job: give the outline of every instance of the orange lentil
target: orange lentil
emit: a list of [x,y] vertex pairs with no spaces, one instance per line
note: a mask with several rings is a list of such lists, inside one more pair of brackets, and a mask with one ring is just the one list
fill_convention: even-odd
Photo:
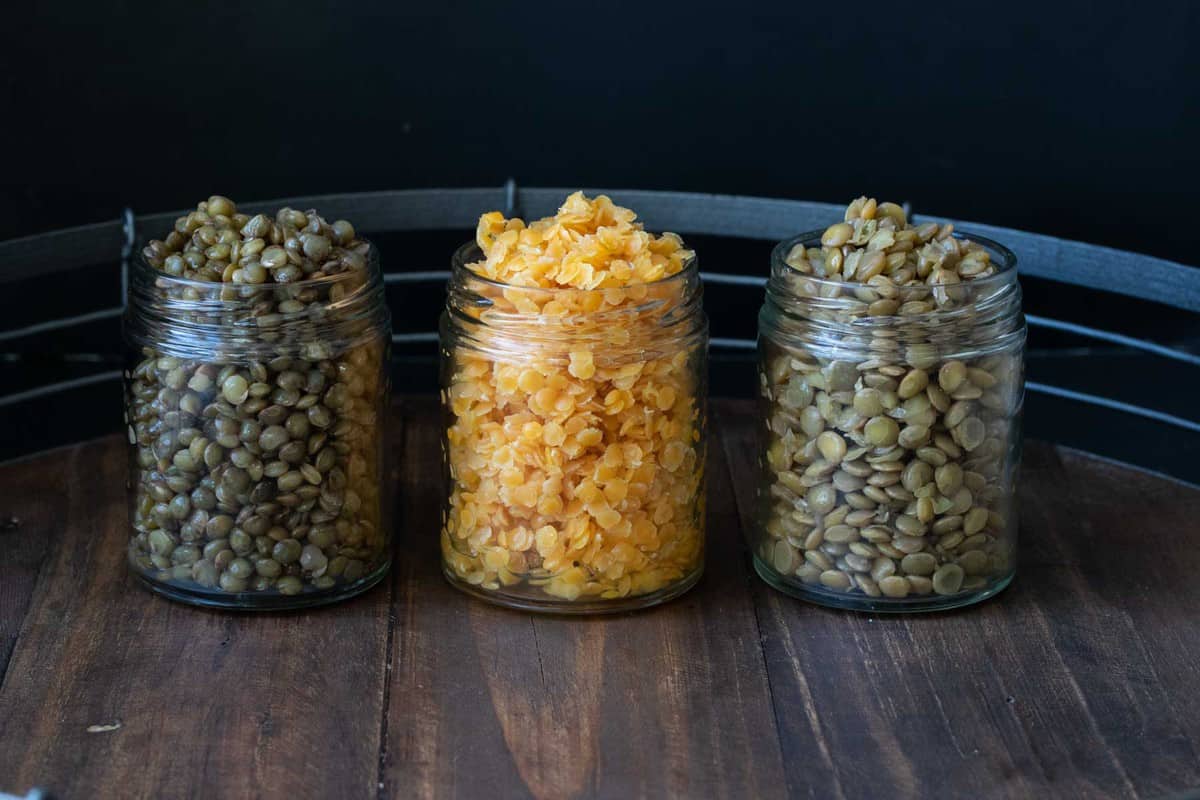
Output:
[[[659,591],[698,573],[703,557],[703,402],[700,377],[705,345],[701,336],[669,349],[655,341],[664,307],[679,299],[680,287],[653,283],[681,272],[693,258],[677,235],[646,233],[633,212],[602,196],[591,200],[578,192],[568,197],[556,215],[529,223],[493,212],[481,216],[475,238],[484,257],[467,268],[498,285],[491,311],[484,311],[474,338],[496,337],[487,347],[452,344],[444,400],[452,416],[445,438],[452,485],[441,539],[445,565],[454,576],[481,589],[510,592],[520,583],[530,592],[567,601],[624,598]],[[501,312],[525,320],[531,343],[520,344],[515,336],[489,333],[486,314]],[[545,335],[543,321],[569,325],[570,335]]]

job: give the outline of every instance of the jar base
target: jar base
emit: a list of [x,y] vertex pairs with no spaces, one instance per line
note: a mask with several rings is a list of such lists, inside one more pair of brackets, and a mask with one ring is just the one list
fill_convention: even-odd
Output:
[[948,596],[932,595],[922,595],[905,598],[875,598],[860,594],[849,594],[788,580],[754,555],[753,561],[755,570],[761,579],[774,589],[803,601],[831,608],[872,613],[913,613],[952,610],[980,603],[996,595],[1009,586],[1016,572],[1012,572],[978,590]]
[[210,590],[196,586],[155,580],[135,570],[132,571],[140,584],[151,591],[173,601],[195,606],[235,611],[266,612],[296,610],[330,605],[364,593],[379,583],[389,573],[391,564],[388,559],[373,572],[351,583],[337,585],[328,589],[289,595],[261,592],[244,592],[234,593]]
[[443,567],[443,575],[452,586],[473,597],[496,606],[548,615],[569,615],[573,616],[613,614],[642,610],[674,600],[695,586],[703,574],[703,566],[679,581],[655,592],[636,596],[609,600],[601,599],[581,601],[572,601],[549,599],[541,600],[522,595],[509,594],[498,591],[484,590],[463,581]]

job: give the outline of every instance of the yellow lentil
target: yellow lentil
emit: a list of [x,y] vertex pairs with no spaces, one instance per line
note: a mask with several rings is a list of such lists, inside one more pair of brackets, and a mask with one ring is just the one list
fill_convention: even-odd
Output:
[[[569,196],[556,215],[529,223],[494,212],[482,215],[475,237],[484,259],[467,266],[471,272],[497,284],[492,310],[482,312],[473,343],[450,345],[444,398],[451,417],[445,437],[451,483],[448,507],[441,538],[444,563],[452,575],[481,589],[510,593],[520,590],[569,601],[624,598],[656,592],[697,574],[703,557],[704,424],[700,361],[704,356],[703,337],[670,348],[655,340],[665,311],[682,291],[677,281],[655,282],[683,272],[694,256],[674,234],[647,234],[633,213],[601,195],[593,200],[578,193]],[[505,334],[489,330],[487,314],[507,314]],[[545,323],[569,321],[570,336],[550,337]],[[517,317],[523,333],[537,341],[521,341],[512,328]]]

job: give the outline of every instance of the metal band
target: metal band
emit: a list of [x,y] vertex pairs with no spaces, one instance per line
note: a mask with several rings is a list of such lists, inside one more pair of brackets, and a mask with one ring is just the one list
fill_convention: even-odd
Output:
[[[1032,327],[1043,327],[1139,350],[1195,366],[1200,366],[1200,355],[1186,351],[1173,349],[1150,341],[1079,324],[1038,315],[1025,314],[1026,321]],[[763,277],[702,272],[701,276],[705,284],[730,285],[765,288],[767,280]]]
[[[1018,253],[1022,274],[1144,299],[1200,313],[1200,271],[1163,259],[989,225],[954,222],[966,229],[998,240]],[[511,187],[390,191],[291,198],[243,205],[247,212],[270,210],[285,205],[320,208],[327,216],[353,219],[361,230],[375,232],[452,229],[473,229],[482,210],[506,208],[510,202],[532,217],[551,213],[569,190],[554,188],[517,188],[514,182]],[[610,192],[620,203],[636,208],[651,227],[691,234],[707,234],[775,241],[835,221],[843,211],[837,204],[708,194],[628,190]],[[118,256],[124,237],[119,220],[0,242],[0,281],[112,261]],[[183,211],[137,217],[138,229],[149,235],[162,235]]]
[[132,209],[127,207],[123,210],[122,225],[122,230],[124,237],[121,252],[121,294],[122,308],[126,307],[128,303],[129,274],[130,262],[137,244],[137,227],[136,218]]
[[0,396],[0,408],[25,402],[42,397],[76,389],[121,378],[123,374],[121,370],[111,370],[42,386],[8,395]]
[[[1186,430],[1193,433],[1200,433],[1200,422],[1125,402],[1042,383],[1027,381],[1024,388],[1032,393],[1044,394],[1137,416]],[[112,370],[42,386],[8,395],[0,396],[0,408],[25,402],[42,397],[119,379],[123,375],[120,370]],[[711,347],[737,351],[747,351],[756,349],[756,341],[749,339],[723,338],[715,337],[709,340]],[[392,342],[398,344],[435,344],[438,340],[438,334],[433,332],[392,334]]]
[[[1026,320],[1030,326],[1047,328],[1142,351],[1195,366],[1200,366],[1200,354],[1174,349],[1157,343],[1070,322],[1027,313]],[[0,330],[0,342],[25,338],[35,335],[120,316],[123,308],[117,307],[38,323],[14,329]],[[407,284],[427,282],[442,282],[448,280],[450,272],[443,270],[384,273],[383,279],[386,284]],[[741,286],[757,288],[765,287],[766,279],[761,277],[704,272],[700,275],[706,284]],[[712,342],[733,342],[738,340],[713,338]]]
[[1160,422],[1187,430],[1194,433],[1200,433],[1200,422],[1195,421],[1152,409],[1104,397],[1037,382],[1026,381],[1024,386],[1027,391],[1044,394],[1095,406],[1106,408]]

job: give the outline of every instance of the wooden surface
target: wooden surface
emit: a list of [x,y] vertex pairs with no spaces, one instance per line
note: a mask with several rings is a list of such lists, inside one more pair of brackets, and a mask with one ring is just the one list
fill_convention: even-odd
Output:
[[116,436],[0,467],[0,792],[45,787],[61,798],[477,797],[1158,798],[1200,787],[1200,489],[1038,443],[1027,443],[1022,488],[1021,559],[1017,581],[997,599],[965,611],[910,617],[874,616],[814,608],[772,590],[753,575],[742,539],[754,476],[750,406],[722,400],[713,409],[708,571],[698,588],[667,607],[608,619],[540,618],[490,607],[454,591],[440,577],[436,542],[441,491],[436,407],[431,397],[401,400],[392,436],[403,457],[396,473],[399,547],[391,579],[367,595],[330,609],[291,614],[247,615],[193,609],[161,599],[136,586],[125,570],[124,448]]

